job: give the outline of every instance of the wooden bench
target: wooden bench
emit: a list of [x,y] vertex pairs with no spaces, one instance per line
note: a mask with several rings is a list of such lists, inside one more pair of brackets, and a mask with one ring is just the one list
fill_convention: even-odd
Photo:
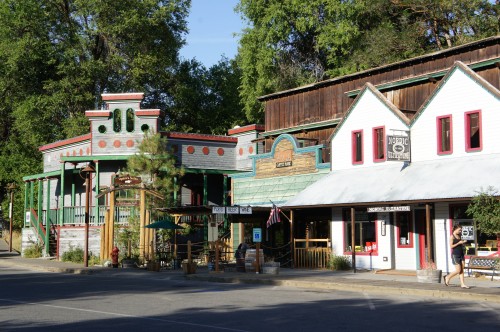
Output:
[[499,269],[500,262],[500,258],[496,257],[478,256],[471,256],[468,263],[467,267],[469,278],[472,270],[490,270],[493,272],[491,281],[495,275],[496,270]]

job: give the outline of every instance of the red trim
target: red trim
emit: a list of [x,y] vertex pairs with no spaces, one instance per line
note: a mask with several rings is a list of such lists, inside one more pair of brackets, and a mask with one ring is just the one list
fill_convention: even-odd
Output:
[[[372,130],[373,151],[373,161],[376,162],[382,162],[386,160],[386,154],[387,156],[386,147],[385,126],[381,126],[377,127],[374,127]],[[378,130],[380,129],[382,130],[383,144],[382,148],[383,150],[383,158],[377,158],[377,157],[379,153],[378,149],[377,130]]]
[[126,93],[122,94],[102,94],[102,100],[105,101],[127,100],[142,100],[144,96],[144,93]]
[[[351,142],[352,146],[352,164],[354,165],[363,164],[364,157],[363,144],[363,130],[354,130],[356,131],[352,131],[351,138],[352,138]],[[356,158],[356,154],[357,146],[356,142],[357,142],[356,138],[356,134],[357,134],[360,133],[361,135],[360,139],[361,149],[361,160],[357,161]]]
[[249,125],[237,128],[229,129],[228,132],[229,135],[233,135],[242,133],[250,131],[264,131],[266,126],[257,124],[251,124],[253,125]]
[[[468,152],[472,152],[481,151],[483,147],[482,132],[482,117],[480,109],[475,111],[471,111],[464,114],[465,126],[465,151]],[[475,148],[471,148],[470,145],[470,116],[473,114],[478,114],[479,139],[479,147]]]
[[217,141],[222,142],[237,143],[238,139],[234,137],[212,135],[204,134],[184,133],[172,132],[161,132],[162,136],[164,136],[168,138],[177,139],[197,140],[206,141]]
[[[437,144],[437,154],[440,155],[445,155],[452,154],[453,152],[453,130],[452,119],[452,115],[443,115],[445,116],[440,116],[436,118]],[[450,150],[442,150],[442,124],[442,119],[447,119],[445,118],[449,118],[450,122]]]
[[163,112],[159,109],[153,109],[149,110],[144,109],[140,110],[136,110],[135,113],[136,116],[160,116],[162,113]]
[[109,111],[100,110],[94,111],[90,110],[92,111],[85,111],[85,116],[88,117],[109,117],[111,116],[111,112]]
[[91,138],[92,137],[90,133],[88,134],[68,139],[55,142],[45,145],[41,146],[38,151],[43,151],[63,146],[77,143],[82,142],[86,140],[90,140]]

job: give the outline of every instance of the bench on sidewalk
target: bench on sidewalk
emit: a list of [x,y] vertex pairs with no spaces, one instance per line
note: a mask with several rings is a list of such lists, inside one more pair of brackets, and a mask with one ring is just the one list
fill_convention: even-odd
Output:
[[496,257],[480,256],[471,256],[468,263],[467,267],[469,278],[472,270],[491,270],[492,272],[492,281],[495,274],[496,270],[500,268],[500,258]]

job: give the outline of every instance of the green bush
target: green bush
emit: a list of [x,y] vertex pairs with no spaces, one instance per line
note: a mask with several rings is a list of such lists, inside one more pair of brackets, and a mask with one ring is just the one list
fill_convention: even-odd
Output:
[[351,269],[351,265],[349,257],[345,256],[342,256],[332,255],[329,262],[329,268],[333,270],[347,270]]
[[33,243],[30,247],[26,248],[23,253],[25,258],[37,258],[42,257],[42,254],[43,246],[37,243]]
[[61,260],[64,262],[83,263],[84,259],[84,253],[83,249],[79,248],[71,248],[70,250],[63,253]]

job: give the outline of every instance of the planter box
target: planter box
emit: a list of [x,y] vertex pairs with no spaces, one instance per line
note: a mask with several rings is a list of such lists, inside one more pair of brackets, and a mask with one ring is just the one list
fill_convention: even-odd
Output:
[[159,262],[148,262],[147,265],[147,269],[148,271],[152,271],[159,272],[160,270],[160,266],[161,266]]
[[442,277],[442,270],[438,270],[429,269],[425,270],[418,270],[416,271],[417,277],[417,281],[421,283],[441,283]]
[[262,273],[267,274],[275,274],[275,275],[279,274],[280,264],[279,262],[268,262],[270,263],[265,263],[262,267]]

